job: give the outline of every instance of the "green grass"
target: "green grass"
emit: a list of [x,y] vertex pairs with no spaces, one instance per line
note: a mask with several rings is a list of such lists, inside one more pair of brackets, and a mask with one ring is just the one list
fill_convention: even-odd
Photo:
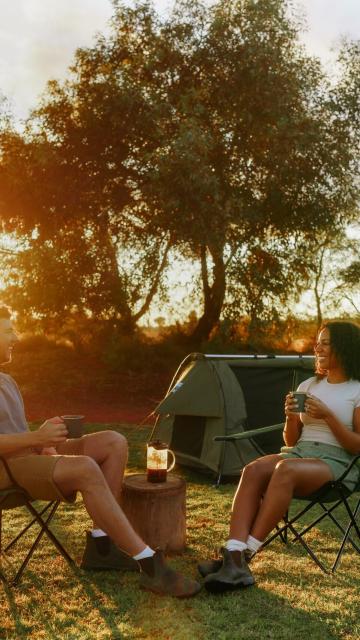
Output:
[[[137,588],[137,574],[110,572],[86,572],[71,569],[46,540],[31,562],[19,587],[11,590],[1,585],[3,593],[0,602],[0,639],[15,639],[118,640],[123,639],[191,640],[230,640],[245,639],[308,640],[353,639],[360,637],[359,611],[360,556],[348,548],[335,576],[324,575],[297,545],[284,546],[276,541],[253,560],[252,569],[257,581],[255,587],[216,597],[202,590],[196,598],[184,601],[154,595]],[[225,485],[216,490],[209,480],[179,468],[176,472],[187,478],[187,549],[183,555],[171,558],[171,564],[195,578],[197,559],[207,557],[225,540],[234,485]],[[80,498],[74,505],[63,505],[54,525],[57,533],[76,560],[80,560],[84,542],[84,532],[90,524]],[[145,464],[145,446],[150,429],[125,426],[120,429],[128,438],[130,445],[129,472],[143,471]],[[331,561],[338,539],[332,528],[322,528],[311,534],[312,541],[324,560]],[[4,513],[5,533],[12,532],[24,517],[20,510]],[[100,425],[93,425],[92,430],[100,429]]]

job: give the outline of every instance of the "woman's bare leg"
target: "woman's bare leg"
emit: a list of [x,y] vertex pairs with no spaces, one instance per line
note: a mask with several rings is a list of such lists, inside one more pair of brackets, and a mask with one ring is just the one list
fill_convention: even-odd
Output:
[[263,541],[285,514],[294,495],[305,496],[317,490],[324,484],[333,479],[332,473],[330,467],[324,462],[320,460],[311,458],[307,459],[283,459],[276,465],[254,522],[251,528],[250,533],[254,538]]
[[273,472],[281,457],[277,454],[272,454],[258,459],[248,464],[243,470],[241,477],[233,502],[229,537],[246,542],[248,536],[261,504],[262,497],[265,492]]

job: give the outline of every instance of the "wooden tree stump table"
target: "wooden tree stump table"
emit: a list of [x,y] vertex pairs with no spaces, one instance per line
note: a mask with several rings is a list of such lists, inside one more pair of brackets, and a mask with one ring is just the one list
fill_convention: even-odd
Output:
[[158,547],[166,551],[180,552],[184,550],[186,539],[186,484],[185,480],[177,476],[169,474],[165,483],[148,483],[146,473],[126,476],[123,483],[122,500],[122,508],[135,530],[150,547],[154,548]]

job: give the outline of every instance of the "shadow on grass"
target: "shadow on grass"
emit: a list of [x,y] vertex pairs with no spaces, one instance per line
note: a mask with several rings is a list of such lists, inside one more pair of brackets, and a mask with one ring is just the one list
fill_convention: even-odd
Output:
[[[194,637],[200,640],[232,640],[237,639],[256,640],[260,638],[282,640],[302,640],[306,637],[316,640],[337,640],[344,637],[357,637],[344,634],[344,626],[340,630],[335,617],[320,611],[307,612],[302,609],[301,602],[296,602],[297,585],[293,582],[294,598],[289,591],[283,596],[273,593],[267,585],[215,596],[203,591],[194,599],[181,601],[140,591],[137,587],[137,575],[98,572],[86,573],[76,569],[72,574],[68,589],[66,574],[54,581],[48,575],[46,587],[41,576],[29,571],[26,587],[18,602],[18,592],[5,589],[9,610],[13,623],[13,635],[8,633],[1,638],[62,638],[80,640],[94,638],[117,640],[128,638],[156,638],[160,640],[183,640]],[[279,571],[273,578],[281,583],[284,577]],[[44,602],[38,601],[37,593],[44,591]],[[24,596],[30,599],[25,613],[23,604]],[[31,610],[33,619],[31,623],[27,622]],[[286,590],[292,585],[287,581]]]
[[[13,589],[6,585],[4,585],[4,593],[5,593],[8,605],[8,614],[13,622],[13,626],[15,634],[14,637],[21,638],[26,638],[32,629],[32,625],[23,621],[21,612],[16,602],[16,595]],[[0,637],[5,638],[9,637],[6,627],[0,626]]]

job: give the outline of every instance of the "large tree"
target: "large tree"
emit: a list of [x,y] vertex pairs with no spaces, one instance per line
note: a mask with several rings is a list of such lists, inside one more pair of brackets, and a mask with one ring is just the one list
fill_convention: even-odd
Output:
[[155,120],[151,103],[142,96],[142,87],[130,82],[120,68],[118,81],[103,72],[106,64],[103,40],[99,38],[97,46],[88,50],[78,50],[70,78],[64,83],[50,81],[41,104],[29,118],[25,132],[21,134],[12,128],[7,117],[1,136],[0,203],[4,231],[18,235],[19,250],[13,261],[7,258],[8,278],[7,297],[19,311],[32,312],[47,323],[49,316],[61,320],[72,314],[90,314],[108,320],[123,331],[133,331],[136,323],[148,310],[154,294],[158,291],[171,244],[166,232],[151,235],[138,214],[140,193],[137,187],[136,157],[152,144],[152,129]]
[[[340,227],[352,213],[356,195],[353,160],[355,149],[350,134],[353,120],[348,108],[351,98],[351,75],[346,82],[347,105],[342,104],[343,90],[333,91],[316,60],[308,57],[298,43],[296,25],[287,17],[287,3],[276,1],[260,2],[220,2],[208,13],[199,14],[198,4],[188,14],[185,30],[183,25],[184,6],[180,5],[167,29],[168,52],[162,59],[177,51],[177,72],[171,75],[169,110],[164,126],[166,142],[150,164],[149,189],[156,205],[157,216],[152,221],[162,229],[172,229],[201,261],[203,286],[204,310],[194,334],[199,339],[206,337],[219,316],[225,296],[227,274],[237,273],[232,264],[240,255],[238,245],[273,240],[275,254],[272,264],[277,270],[276,247],[285,239],[306,242],[321,229]],[[275,276],[270,267],[267,280],[263,282],[263,302]],[[292,278],[283,279],[282,296],[291,290]],[[251,286],[247,304],[253,306]],[[245,277],[250,278],[253,258]],[[288,263],[297,264],[290,254]],[[299,259],[300,273],[304,264]]]
[[[223,0],[209,7],[195,1],[177,1],[170,16],[160,18],[146,1],[131,8],[115,1],[110,38],[99,37],[93,48],[78,50],[69,79],[64,83],[50,82],[41,107],[31,116],[25,136],[4,132],[0,173],[3,205],[1,210],[8,229],[17,230],[26,240],[25,248],[33,259],[33,273],[40,277],[44,314],[50,285],[55,293],[60,275],[65,273],[62,302],[54,298],[53,313],[61,313],[70,283],[72,294],[68,312],[80,306],[131,328],[149,304],[166,269],[170,249],[200,263],[202,312],[192,337],[198,341],[207,337],[218,321],[225,301],[228,279],[240,272],[235,263],[242,257],[241,246],[273,245],[276,254],[263,272],[275,281],[280,267],[275,247],[290,245],[293,237],[304,243],[321,229],[340,227],[353,212],[356,195],[354,184],[354,137],[350,130],[356,108],[353,97],[356,74],[346,73],[334,89],[326,79],[317,60],[308,56],[298,42],[298,26],[286,0]],[[133,255],[142,255],[143,272],[134,269]],[[54,259],[52,286],[44,269]],[[36,279],[34,275],[20,280],[24,290]],[[356,54],[352,48],[344,57],[355,66]],[[73,293],[72,277],[77,278],[79,295]],[[252,254],[248,276],[260,254]],[[283,294],[291,279],[283,278]],[[266,298],[266,281],[261,286]]]

